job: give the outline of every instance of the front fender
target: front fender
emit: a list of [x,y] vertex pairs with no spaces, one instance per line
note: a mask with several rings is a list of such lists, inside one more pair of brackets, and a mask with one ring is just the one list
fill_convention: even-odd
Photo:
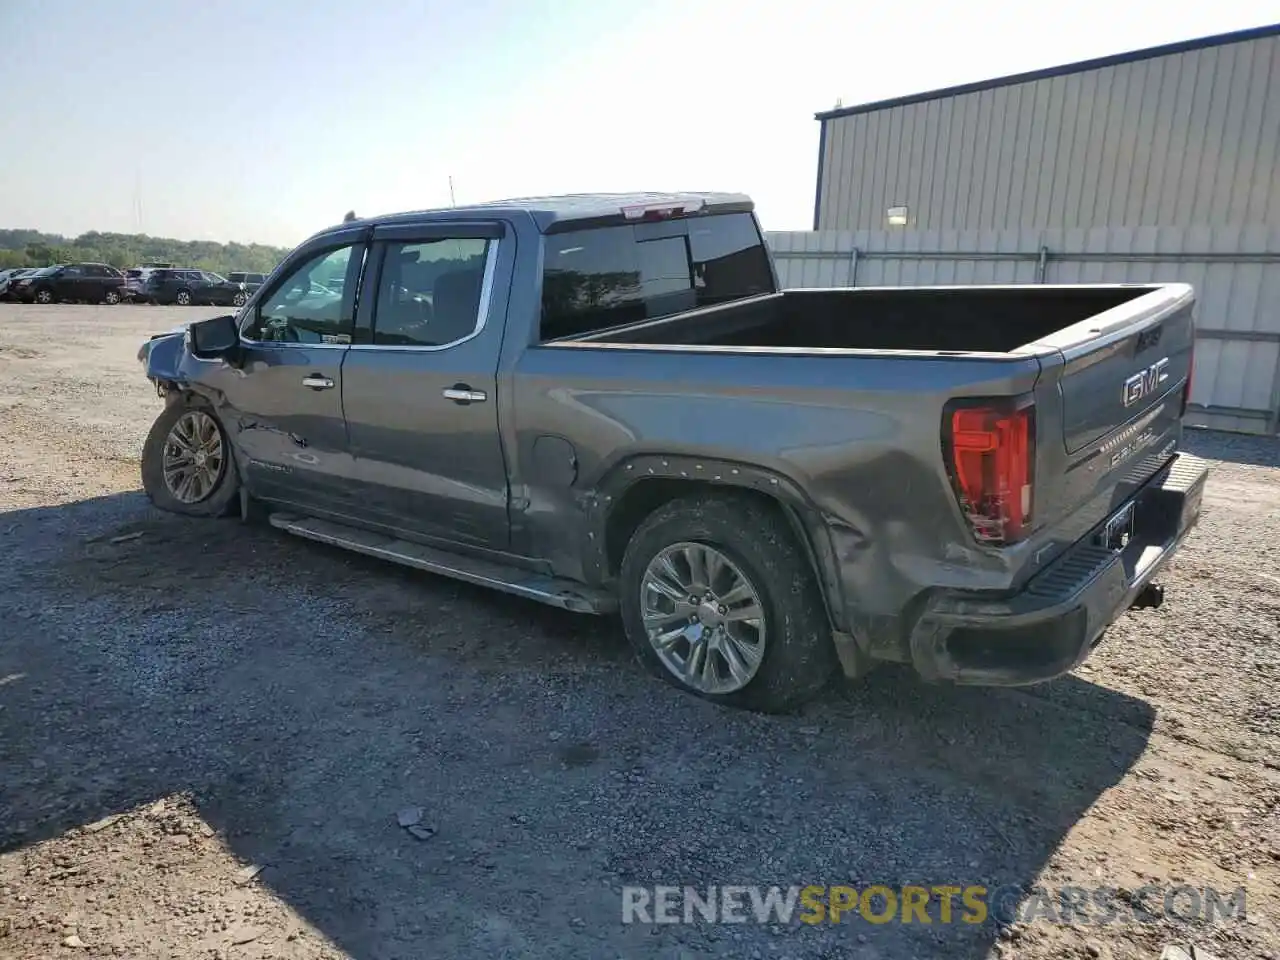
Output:
[[167,333],[154,336],[140,345],[137,356],[147,378],[157,384],[182,384],[186,379],[183,372],[184,360],[187,356],[186,339],[186,326]]
[[169,389],[194,389],[211,367],[211,362],[195,358],[190,351],[190,326],[201,321],[194,320],[185,322],[165,333],[154,335],[140,345],[137,357],[147,377],[163,392]]

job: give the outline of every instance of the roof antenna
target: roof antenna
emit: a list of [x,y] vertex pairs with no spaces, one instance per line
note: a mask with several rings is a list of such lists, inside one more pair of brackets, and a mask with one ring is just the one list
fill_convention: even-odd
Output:
[[449,185],[451,205],[456,207],[456,201],[454,193],[454,189],[453,180],[451,174],[448,179]]

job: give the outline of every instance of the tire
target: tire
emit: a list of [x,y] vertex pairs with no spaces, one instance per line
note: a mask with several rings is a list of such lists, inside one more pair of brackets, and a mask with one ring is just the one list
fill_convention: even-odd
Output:
[[190,306],[192,303],[192,296],[190,292],[185,290],[179,290],[175,297],[175,304],[182,306]]
[[247,302],[247,295],[243,292],[237,292],[232,299],[232,305],[235,307],[241,307]]
[[[169,404],[156,419],[144,443],[141,467],[143,488],[154,505],[164,511],[191,517],[221,517],[239,510],[238,488],[239,484],[234,455],[228,436],[211,409],[200,401],[182,401]],[[221,451],[221,460],[214,479],[186,492],[194,499],[184,499],[180,494],[183,488],[176,480],[173,486],[166,479],[165,461],[167,448],[171,447],[171,435],[189,413],[195,422],[210,425],[216,431]],[[179,451],[175,443],[172,448],[175,453]],[[202,466],[212,458],[206,457]]]
[[[634,532],[624,554],[620,579],[622,617],[626,634],[642,664],[655,675],[678,688],[723,705],[769,713],[789,712],[812,698],[836,675],[838,662],[822,595],[810,564],[789,524],[772,505],[745,494],[703,494],[671,501],[654,511]],[[666,554],[681,571],[687,569],[688,545],[693,545],[695,556],[709,546],[732,570],[717,561],[718,573],[707,579],[734,584],[733,575],[745,581],[759,600],[763,618],[731,622],[733,609],[719,604],[718,610],[731,616],[711,629],[710,645],[728,646],[720,629],[739,629],[739,638],[753,634],[761,639],[756,647],[736,640],[732,645],[740,651],[749,646],[757,663],[747,682],[723,678],[720,690],[678,675],[651,640],[644,624],[645,604],[669,604],[675,612],[659,611],[675,631],[685,623],[677,614],[692,598],[672,602],[664,592],[644,586],[650,564]],[[702,602],[695,617],[715,619],[715,611]],[[691,622],[684,629],[705,637],[708,625]],[[716,652],[717,663],[727,671],[730,656]],[[692,651],[692,644],[682,638],[676,643]],[[698,661],[704,664],[714,655],[707,651]]]
[[112,290],[110,290],[105,293],[104,299],[106,304],[111,305],[116,305],[121,302],[121,298],[119,292]]
[[55,299],[52,291],[46,288],[43,288],[36,291],[34,298],[35,303],[43,305],[49,305],[54,303]]

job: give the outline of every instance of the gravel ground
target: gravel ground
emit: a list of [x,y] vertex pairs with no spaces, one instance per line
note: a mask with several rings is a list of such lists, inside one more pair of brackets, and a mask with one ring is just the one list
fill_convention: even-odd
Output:
[[[133,359],[140,338],[206,312],[146,307],[0,307],[0,780],[0,956],[367,958],[434,957],[1155,958],[1167,942],[1195,942],[1223,958],[1280,955],[1280,442],[1194,432],[1187,445],[1216,462],[1200,526],[1169,576],[1164,607],[1127,615],[1077,674],[1030,690],[928,688],[894,667],[833,691],[798,717],[771,718],[719,710],[647,678],[629,655],[616,622],[575,616],[229,521],[189,521],[152,511],[138,490],[137,452],[159,405]],[[623,885],[874,884],[1119,887],[1121,901],[1146,883],[1247,890],[1247,917],[1214,922],[1030,922],[934,923],[708,924],[621,923]],[[403,809],[420,807],[419,838],[396,822]]]

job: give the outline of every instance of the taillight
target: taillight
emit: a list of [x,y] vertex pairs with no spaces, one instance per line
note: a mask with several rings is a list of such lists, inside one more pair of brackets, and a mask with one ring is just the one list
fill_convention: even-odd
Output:
[[1022,400],[990,400],[951,405],[944,416],[944,449],[958,502],[977,541],[993,545],[1012,544],[1024,538],[1029,531],[1032,518],[1035,448],[1035,419],[1033,403],[1027,398]]

